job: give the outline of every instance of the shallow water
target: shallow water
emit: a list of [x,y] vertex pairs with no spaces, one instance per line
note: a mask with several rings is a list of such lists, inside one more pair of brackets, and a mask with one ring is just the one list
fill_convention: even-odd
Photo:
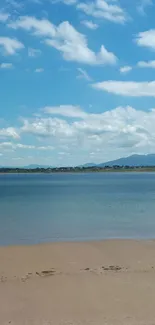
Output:
[[86,174],[47,174],[33,175],[35,174],[21,175],[14,174],[8,175],[0,175],[0,245],[21,244],[33,244],[43,242],[55,241],[86,240],[95,240],[107,238],[155,238],[155,173],[90,173]]

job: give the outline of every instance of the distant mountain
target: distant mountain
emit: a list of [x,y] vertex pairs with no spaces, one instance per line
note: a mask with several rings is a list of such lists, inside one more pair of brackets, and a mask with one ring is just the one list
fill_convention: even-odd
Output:
[[112,166],[116,165],[121,166],[155,166],[155,154],[149,154],[147,155],[132,155],[128,157],[122,158],[116,160],[110,161],[96,165],[99,167]]
[[27,166],[25,166],[22,168],[28,169],[32,169],[41,168],[45,168],[45,169],[50,167],[52,166],[46,165],[39,165],[35,164],[31,164]]
[[98,165],[94,163],[86,163],[86,164],[78,166],[78,167],[82,167],[86,168],[89,167],[87,168],[91,167],[94,167]]
[[[94,167],[100,167],[111,166],[109,167],[116,166],[139,166],[155,166],[155,154],[149,154],[147,155],[133,155],[126,157],[118,159],[111,161],[106,162],[99,164],[91,163],[87,163],[83,165],[78,166],[76,166],[80,168],[81,167],[89,168]],[[46,168],[44,169],[51,168],[55,168],[52,166],[46,165],[30,164],[30,165],[22,167],[15,167],[18,168],[32,169],[41,168]],[[6,168],[1,166],[0,166],[0,168]],[[12,167],[6,167],[9,168],[14,168]]]

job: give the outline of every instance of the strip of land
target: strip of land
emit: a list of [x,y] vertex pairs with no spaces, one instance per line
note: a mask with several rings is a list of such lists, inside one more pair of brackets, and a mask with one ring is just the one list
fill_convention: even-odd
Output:
[[154,324],[155,316],[155,241],[113,240],[98,242],[72,243],[61,243],[43,244],[34,246],[0,247],[0,324],[23,325],[63,325],[79,324],[105,325],[129,324],[136,325],[150,325]]
[[0,168],[0,174],[29,174],[54,173],[83,173],[110,172],[155,172],[155,166],[111,166],[99,167],[95,166],[97,167],[66,167],[50,168],[52,167],[46,168],[32,168],[34,169],[28,168]]

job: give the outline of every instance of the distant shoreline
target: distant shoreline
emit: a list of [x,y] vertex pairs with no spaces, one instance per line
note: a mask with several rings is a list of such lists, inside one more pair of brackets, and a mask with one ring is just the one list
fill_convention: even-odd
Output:
[[44,248],[48,247],[48,248],[60,246],[63,248],[64,247],[84,246],[97,245],[108,245],[113,246],[122,245],[134,245],[135,243],[140,245],[144,245],[144,246],[149,243],[153,245],[155,245],[155,237],[146,238],[138,237],[111,237],[107,238],[92,239],[74,240],[64,240],[46,241],[33,243],[27,244],[29,243],[11,244],[0,244],[0,251],[5,250],[23,250],[35,249]]
[[135,172],[141,173],[144,172],[155,172],[155,166],[150,167],[148,166],[137,167],[127,166],[123,167],[115,166],[113,167],[106,167],[102,168],[94,167],[83,168],[73,167],[50,168],[38,168],[34,169],[18,168],[0,168],[0,174],[52,174],[69,173],[71,174],[74,173],[119,173],[117,172],[123,173],[128,172],[126,173]]

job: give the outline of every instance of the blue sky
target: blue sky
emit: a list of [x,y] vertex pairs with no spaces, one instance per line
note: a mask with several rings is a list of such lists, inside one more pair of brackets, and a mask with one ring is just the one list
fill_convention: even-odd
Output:
[[155,153],[155,37],[155,2],[151,0],[51,0],[1,0],[0,5],[0,165],[10,166],[19,166],[33,164],[39,164],[57,166],[76,165],[88,162],[94,162],[99,163],[135,153],[140,154]]

